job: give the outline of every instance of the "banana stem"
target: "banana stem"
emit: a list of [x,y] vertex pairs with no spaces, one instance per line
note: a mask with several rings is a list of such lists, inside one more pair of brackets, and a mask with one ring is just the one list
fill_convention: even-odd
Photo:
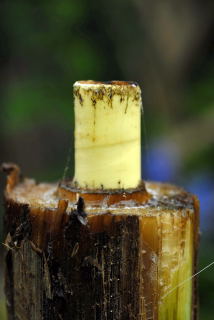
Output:
[[123,189],[136,188],[140,184],[141,176],[141,153],[140,122],[142,105],[140,88],[136,83],[130,82],[114,81],[110,82],[78,81],[74,85],[75,121],[75,174],[73,182],[76,187],[87,189]]

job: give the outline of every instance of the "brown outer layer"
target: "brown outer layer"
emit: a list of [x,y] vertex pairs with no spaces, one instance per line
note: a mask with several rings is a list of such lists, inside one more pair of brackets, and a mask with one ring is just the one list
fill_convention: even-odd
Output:
[[142,182],[138,188],[134,189],[130,189],[122,190],[124,189],[112,190],[88,190],[78,189],[63,181],[58,187],[57,191],[57,195],[62,199],[67,199],[70,201],[75,202],[77,198],[77,194],[83,195],[81,196],[84,197],[84,201],[88,204],[93,204],[93,205],[97,204],[99,207],[101,202],[105,202],[109,206],[119,203],[121,201],[126,201],[133,200],[137,205],[141,205],[146,203],[152,196],[147,192],[145,188],[145,184]]
[[[158,249],[157,239],[151,235],[157,233],[155,222],[145,229],[143,236],[139,234],[139,225],[140,219],[147,219],[140,215],[132,214],[132,208],[129,214],[124,214],[120,206],[120,214],[114,214],[108,210],[99,214],[99,208],[87,216],[77,210],[67,211],[68,201],[63,199],[58,201],[58,207],[36,206],[21,202],[17,199],[12,199],[12,192],[6,192],[5,202],[6,210],[5,218],[7,237],[5,244],[8,249],[6,256],[6,290],[9,319],[18,319],[22,320],[59,319],[90,320],[95,319],[110,320],[139,320],[158,319],[157,310],[158,291],[154,284],[148,280],[149,271],[153,266],[150,260],[150,256],[153,251]],[[181,215],[184,209],[188,213],[186,219],[192,219],[195,228],[194,251],[195,260],[198,243],[198,204],[194,197],[184,192],[179,192],[175,197],[166,196],[159,200],[152,198],[147,204],[148,210],[158,206],[161,213],[168,209],[176,211]],[[192,319],[196,319],[196,311],[195,290],[193,290],[193,312]],[[163,184],[160,192],[164,193],[165,186]],[[144,307],[140,315],[139,310],[143,303]],[[146,243],[152,245],[152,252]],[[188,215],[190,211],[194,211],[193,215]]]

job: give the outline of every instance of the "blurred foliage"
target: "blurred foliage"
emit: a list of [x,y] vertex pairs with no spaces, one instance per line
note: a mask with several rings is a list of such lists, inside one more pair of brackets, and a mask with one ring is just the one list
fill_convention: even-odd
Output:
[[[213,88],[214,60],[212,40],[213,31],[212,1],[206,0],[187,1],[169,0],[163,1],[135,0],[104,1],[76,0],[53,1],[2,0],[0,6],[0,63],[1,71],[0,84],[1,106],[0,131],[1,161],[13,161],[19,164],[26,175],[32,176],[41,181],[61,179],[66,163],[69,165],[68,175],[72,176],[73,166],[73,130],[72,85],[74,81],[82,79],[107,80],[113,79],[134,80],[139,82],[143,89],[144,114],[142,131],[143,153],[148,165],[143,164],[143,176],[150,179],[168,180],[181,183],[199,196],[202,204],[202,231],[209,233],[210,237],[202,236],[200,263],[201,268],[213,260],[213,228],[206,229],[207,225],[212,226],[214,221],[213,215],[214,207],[206,202],[214,190],[214,92]],[[200,274],[201,319],[213,319],[214,280],[213,269]],[[5,319],[1,299],[0,310],[0,319]],[[0,179],[0,186],[3,191],[4,180]]]
[[6,320],[6,311],[5,302],[2,298],[0,301],[0,319],[4,320],[5,318]]

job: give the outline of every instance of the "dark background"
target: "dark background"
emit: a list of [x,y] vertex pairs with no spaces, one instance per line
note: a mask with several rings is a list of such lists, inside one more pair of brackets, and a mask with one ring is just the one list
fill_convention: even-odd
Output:
[[[212,38],[214,22],[213,17],[213,1],[203,0],[98,0],[65,0],[61,1],[5,0],[0,3],[0,130],[0,162],[11,161],[18,163],[25,175],[35,178],[39,181],[52,181],[61,179],[68,159],[69,167],[67,174],[72,175],[73,165],[73,118],[72,85],[75,80],[133,80],[139,82],[142,88],[144,107],[142,134],[143,179],[167,181],[181,185],[198,196],[201,203],[201,244],[199,262],[200,269],[214,261],[214,89],[214,50]],[[199,275],[200,311],[200,319],[213,320],[214,304],[214,265]],[[0,299],[0,319],[5,320],[4,297],[2,292]],[[5,178],[1,174],[0,185],[2,195]]]

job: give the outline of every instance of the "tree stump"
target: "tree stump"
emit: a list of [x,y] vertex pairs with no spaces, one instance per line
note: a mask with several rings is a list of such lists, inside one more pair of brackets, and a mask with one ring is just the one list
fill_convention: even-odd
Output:
[[194,196],[177,187],[165,184],[145,182],[146,192],[144,188],[134,191],[114,192],[109,194],[100,192],[96,195],[72,189],[67,185],[43,184],[36,184],[34,180],[26,179],[19,181],[19,168],[14,165],[5,165],[4,169],[8,174],[7,184],[5,192],[5,226],[7,235],[5,241],[6,251],[6,291],[8,320],[66,320],[70,319],[79,320],[124,320],[175,319],[179,320],[196,319],[196,284],[191,279],[180,285],[185,280],[191,277],[195,271],[198,242],[198,201]]

